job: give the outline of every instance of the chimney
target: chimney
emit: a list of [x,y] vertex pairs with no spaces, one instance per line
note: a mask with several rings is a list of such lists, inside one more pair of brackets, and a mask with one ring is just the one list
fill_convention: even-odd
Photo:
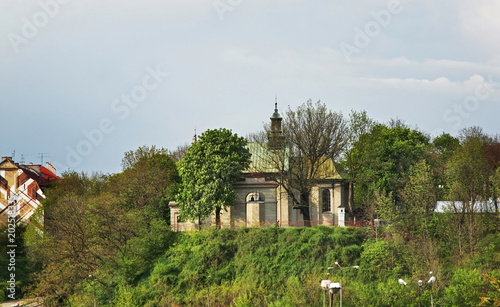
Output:
[[55,175],[56,175],[56,169],[48,162],[46,162],[45,167],[45,168],[51,172]]

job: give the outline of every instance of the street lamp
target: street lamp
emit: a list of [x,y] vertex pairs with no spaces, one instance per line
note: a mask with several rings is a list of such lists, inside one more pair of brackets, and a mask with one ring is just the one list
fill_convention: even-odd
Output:
[[337,293],[342,290],[341,287],[340,283],[330,283],[329,286],[329,300],[330,298],[329,306],[331,307],[332,305],[333,299],[333,295]]
[[[329,289],[329,285],[331,284],[331,281],[329,280],[321,280],[321,287],[323,291],[323,307],[325,307],[325,295],[326,291],[330,290]],[[329,274],[330,273],[326,274],[329,275]]]
[[[410,287],[410,289],[414,290],[417,293],[419,301],[419,307],[421,307],[421,294],[429,284],[430,285],[436,281],[436,277],[432,276],[431,276],[428,282],[424,285],[422,280],[418,280],[417,284],[418,286],[417,290],[414,289]],[[398,281],[401,285],[406,286],[407,286],[407,284],[403,279],[399,279]],[[433,306],[432,287],[432,285],[431,288],[431,306]],[[432,275],[432,272],[429,272],[430,275]]]
[[433,304],[433,291],[432,291],[433,289],[432,284],[436,281],[436,277],[432,276],[432,271],[428,273],[431,275],[431,276],[428,282],[427,281],[428,286],[430,283],[431,287],[431,307],[435,306]]
[[[338,262],[335,262],[335,266],[336,265],[339,267],[340,271],[340,307],[342,307],[342,303],[343,289],[342,281],[343,273],[343,269],[350,269],[348,268],[358,269],[361,267],[357,266],[343,267],[342,268]],[[328,270],[334,269],[334,267],[329,267]]]
[[329,290],[329,286],[331,282],[328,278],[330,274],[328,271],[327,275],[327,279],[325,280],[321,280],[321,287],[323,291],[323,307],[325,307],[325,292]]

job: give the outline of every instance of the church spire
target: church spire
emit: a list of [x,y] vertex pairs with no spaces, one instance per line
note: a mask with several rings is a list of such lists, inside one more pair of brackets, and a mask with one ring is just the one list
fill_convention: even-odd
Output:
[[281,119],[281,117],[278,111],[277,102],[277,95],[275,98],[275,106],[274,113],[271,118],[272,122],[273,120],[274,119]]
[[274,112],[270,119],[271,119],[271,128],[268,135],[268,141],[271,148],[276,149],[280,148],[282,145],[284,138],[282,130],[282,118],[279,113],[278,111],[277,102],[277,96],[275,99],[275,107]]
[[197,141],[197,136],[196,127],[194,130],[194,135],[192,140],[192,144],[196,143]]

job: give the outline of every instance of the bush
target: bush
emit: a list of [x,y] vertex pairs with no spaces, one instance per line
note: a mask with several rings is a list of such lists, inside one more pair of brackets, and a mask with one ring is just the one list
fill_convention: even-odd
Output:
[[395,241],[375,240],[371,240],[364,243],[360,261],[360,275],[363,280],[368,281],[392,279],[396,278],[396,280],[402,276],[409,275],[410,271],[409,267],[407,263],[408,255],[405,251],[406,246]]
[[444,296],[445,305],[454,307],[471,306],[478,306],[480,302],[480,293],[485,284],[480,272],[476,270],[457,269],[450,281],[448,286],[445,291]]

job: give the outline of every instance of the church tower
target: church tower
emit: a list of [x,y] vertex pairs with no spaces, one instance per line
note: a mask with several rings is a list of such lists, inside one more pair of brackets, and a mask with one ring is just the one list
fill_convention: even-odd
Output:
[[271,149],[279,149],[283,147],[284,139],[284,137],[282,129],[282,118],[279,113],[278,110],[277,106],[277,102],[275,102],[275,107],[274,112],[270,119],[271,119],[271,125],[270,130],[268,133],[268,143]]

